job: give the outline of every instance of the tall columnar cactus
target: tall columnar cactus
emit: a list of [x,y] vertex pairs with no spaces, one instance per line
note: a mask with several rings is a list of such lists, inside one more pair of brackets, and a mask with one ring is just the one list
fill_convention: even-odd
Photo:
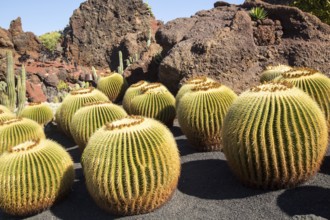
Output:
[[127,117],[107,124],[95,132],[90,139],[82,156],[82,162],[87,188],[90,194],[99,206],[104,209],[115,214],[124,215],[132,215],[150,212],[159,207],[169,200],[177,186],[178,180],[180,173],[180,158],[175,140],[171,132],[163,125],[155,120],[138,116],[129,116]]
[[191,88],[190,92],[183,95],[177,107],[177,116],[182,131],[186,136],[189,141],[194,148],[200,151],[216,151],[221,150],[221,132],[224,118],[230,106],[237,97],[237,95],[229,88],[216,82],[210,82],[208,83],[198,84]]
[[4,121],[0,123],[0,154],[10,149],[11,147],[32,139],[45,139],[45,136],[43,128],[36,122],[32,120],[25,118],[9,118],[8,120],[4,120]]
[[292,69],[293,68],[287,65],[269,65],[271,66],[267,66],[265,70],[261,73],[260,81],[261,83],[270,81],[281,75],[283,73]]
[[297,87],[301,89],[309,95],[318,103],[322,110],[325,114],[327,121],[329,129],[330,127],[330,80],[328,77],[316,70],[311,69],[307,68],[295,68],[293,69],[282,74],[282,75],[275,79],[277,81],[287,81]]
[[6,77],[7,87],[7,93],[9,101],[9,106],[8,106],[11,111],[14,111],[16,106],[16,99],[15,82],[15,78],[14,67],[13,56],[11,51],[8,51],[7,54],[7,73]]
[[122,98],[128,86],[126,79],[120,74],[116,73],[111,73],[110,75],[100,78],[98,82],[97,88],[101,91],[107,95],[111,102],[119,102]]
[[318,105],[304,92],[288,83],[270,83],[255,87],[241,94],[231,106],[224,120],[223,129],[223,151],[232,170],[243,183],[249,186],[261,188],[281,188],[292,187],[307,180],[318,171],[327,149],[328,137],[326,122],[324,115]]
[[215,82],[214,80],[205,76],[198,76],[196,77],[192,77],[187,80],[181,87],[176,95],[176,107],[178,106],[179,102],[183,95],[191,90],[196,85],[208,82]]
[[91,87],[92,88],[84,89],[86,88],[75,90],[70,92],[70,94],[66,96],[61,105],[58,109],[55,115],[56,115],[56,121],[59,126],[64,133],[68,136],[71,136],[70,131],[70,126],[72,118],[75,112],[80,108],[86,103],[98,101],[109,101],[109,100],[105,94],[104,94],[100,91]]
[[10,119],[16,118],[15,117],[15,115],[14,114],[10,112],[6,112],[0,109],[0,123],[1,123]]
[[123,58],[122,51],[119,51],[118,53],[119,57],[119,61],[118,72],[120,75],[123,75],[124,69]]
[[138,83],[133,84],[127,89],[123,98],[122,104],[124,109],[126,110],[126,112],[130,114],[130,105],[133,98],[138,95],[141,94],[141,89],[145,86],[149,84],[147,81],[141,80],[143,81],[136,82]]
[[100,77],[101,76],[97,75],[96,70],[93,66],[92,69],[92,73],[93,79],[96,85],[97,85],[100,78]]
[[82,151],[83,151],[90,137],[95,131],[101,127],[106,123],[123,118],[127,116],[127,114],[123,108],[110,102],[93,102],[91,103],[87,103],[75,113],[72,119],[70,129],[72,135],[75,141],[78,145]]
[[17,114],[19,115],[22,111],[25,106],[26,100],[26,73],[24,65],[22,67],[21,74],[22,75],[18,76],[17,85],[17,89],[18,103],[18,107]]
[[147,117],[156,119],[162,122],[168,126],[172,126],[176,114],[175,107],[175,99],[173,95],[168,91],[166,87],[159,83],[150,83],[141,89],[142,93],[134,97],[131,102],[130,109],[130,114],[141,115]]
[[12,215],[23,216],[38,213],[52,206],[54,202],[70,191],[74,178],[74,173],[73,162],[69,154],[57,143],[49,140],[38,140],[36,141],[28,141],[13,147],[7,152],[0,156],[0,207],[3,211]]
[[20,116],[22,117],[29,118],[37,122],[41,125],[45,125],[51,121],[52,121],[53,117],[54,117],[52,109],[47,104],[43,103],[30,103],[21,111]]

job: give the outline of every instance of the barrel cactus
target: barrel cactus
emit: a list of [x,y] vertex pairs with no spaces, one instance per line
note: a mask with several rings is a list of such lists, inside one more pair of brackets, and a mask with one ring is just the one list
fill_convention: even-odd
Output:
[[212,82],[208,83],[198,84],[191,88],[191,91],[187,94],[183,95],[177,107],[177,116],[182,131],[186,136],[189,141],[194,148],[200,151],[216,151],[221,150],[221,131],[224,118],[230,106],[237,97],[237,95],[229,88],[217,82]]
[[45,103],[29,103],[28,105],[24,107],[20,114],[21,117],[29,118],[37,122],[42,125],[44,125],[48,123],[52,120],[54,116],[51,108]]
[[86,103],[98,101],[109,101],[109,100],[105,94],[104,94],[100,91],[91,87],[92,88],[85,88],[72,91],[71,93],[66,96],[58,110],[59,112],[55,114],[56,116],[56,121],[59,125],[62,130],[67,136],[71,136],[70,130],[70,126],[72,118],[75,112],[80,108]]
[[270,81],[281,75],[283,73],[292,69],[293,68],[287,65],[269,65],[271,66],[267,66],[265,70],[261,73],[260,82],[262,83]]
[[15,118],[15,115],[14,114],[10,112],[6,112],[0,109],[0,123],[1,123],[7,120]]
[[2,105],[0,105],[0,110],[2,110],[4,112],[11,113],[11,112],[6,106]]
[[72,136],[82,151],[83,151],[91,135],[99,128],[103,126],[106,122],[110,122],[119,119],[123,118],[128,115],[123,108],[110,102],[94,102],[90,103],[87,103],[75,113],[72,119],[70,128]]
[[176,95],[176,107],[178,106],[179,102],[183,95],[191,90],[191,88],[192,88],[197,85],[209,82],[215,82],[214,80],[205,76],[198,76],[196,77],[192,77],[187,80],[181,87]]
[[141,89],[145,86],[149,84],[147,83],[149,82],[142,80],[138,82],[134,84],[133,84],[127,89],[123,98],[123,100],[122,104],[124,109],[125,109],[127,113],[130,113],[130,105],[133,98],[138,95],[141,94]]
[[147,117],[156,119],[162,122],[168,126],[172,126],[176,114],[175,109],[175,99],[173,95],[168,91],[166,87],[159,83],[151,83],[141,88],[141,94],[134,97],[131,102],[130,109],[130,113],[136,115],[141,115]]
[[239,96],[229,109],[224,121],[223,128],[223,149],[229,165],[238,178],[245,184],[249,186],[261,188],[280,188],[293,187],[305,181],[314,175],[319,169],[327,148],[328,136],[326,122],[324,115],[318,105],[304,92],[288,83],[270,83],[255,87],[245,92]]
[[316,70],[308,68],[293,68],[293,69],[282,74],[282,75],[275,79],[275,81],[286,81],[301,89],[313,98],[319,105],[321,109],[324,113],[326,117],[329,128],[330,128],[330,80],[328,77]]
[[110,73],[112,74],[106,76],[99,79],[97,86],[97,88],[108,96],[109,100],[113,102],[117,102],[121,100],[128,86],[126,79],[120,74],[118,73]]
[[36,122],[30,119],[26,118],[18,118],[14,117],[16,118],[11,118],[0,123],[0,154],[10,149],[11,147],[32,139],[45,139],[45,134],[43,128]]
[[73,162],[69,154],[57,143],[49,140],[27,141],[15,146],[0,156],[0,208],[6,213],[17,216],[23,216],[38,213],[52,206],[54,202],[67,193],[71,188],[74,178],[74,173]]
[[177,186],[178,180],[180,173],[180,158],[175,140],[171,132],[162,124],[154,119],[137,116],[127,116],[126,118],[109,123],[98,130],[92,135],[82,156],[82,164],[88,191],[93,198],[100,207],[112,213],[119,215],[132,215],[150,212],[159,207],[169,200]]

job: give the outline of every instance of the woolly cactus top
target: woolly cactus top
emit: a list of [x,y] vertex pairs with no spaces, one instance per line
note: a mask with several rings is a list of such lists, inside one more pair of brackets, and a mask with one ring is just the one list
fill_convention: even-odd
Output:
[[27,104],[29,105],[27,106],[35,106],[40,105],[43,103],[41,102],[32,102]]
[[10,153],[14,153],[26,151],[29,151],[36,147],[40,142],[40,138],[39,140],[35,140],[27,141],[18,145],[17,145],[13,147],[9,150]]
[[287,82],[278,82],[280,83],[270,82],[272,83],[263,84],[253,87],[248,91],[253,92],[270,92],[272,93],[282,91],[286,91],[293,88],[293,85]]
[[205,82],[207,83],[203,83],[195,85],[191,90],[194,92],[201,91],[208,91],[214,89],[220,88],[221,87],[221,83],[217,82]]
[[270,70],[281,71],[287,71],[292,69],[293,68],[287,65],[280,64],[278,65],[270,65],[266,67],[266,70]]
[[287,78],[298,78],[302,77],[311,76],[317,73],[319,73],[318,71],[313,69],[307,68],[294,68],[286,72],[282,73],[282,77]]
[[208,78],[205,76],[198,76],[190,78],[184,83],[187,84],[198,84],[207,82]]
[[131,85],[130,87],[135,88],[137,88],[148,84],[148,82],[143,80],[140,80],[140,81]]
[[[133,130],[140,130],[142,126],[143,127],[148,127],[148,123],[146,123],[144,118],[140,116],[135,116],[131,115],[119,120],[114,121],[105,125],[105,129],[110,131],[119,130],[126,130],[124,131]],[[140,125],[138,129],[137,128],[136,126],[135,128],[133,127],[137,125]]]
[[22,118],[18,117],[16,118],[14,118],[6,120],[0,123],[0,127],[3,126],[13,124],[17,122],[19,122],[23,120]]
[[141,90],[143,94],[152,93],[160,93],[169,91],[167,89],[167,88],[160,83],[151,83],[141,88]]
[[89,94],[93,92],[94,90],[94,88],[92,87],[88,87],[90,88],[83,88],[75,90],[69,93],[72,95],[80,95]]
[[86,106],[97,106],[95,105],[100,106],[110,104],[112,104],[112,102],[110,101],[97,101],[93,102],[89,102],[82,105],[85,107]]

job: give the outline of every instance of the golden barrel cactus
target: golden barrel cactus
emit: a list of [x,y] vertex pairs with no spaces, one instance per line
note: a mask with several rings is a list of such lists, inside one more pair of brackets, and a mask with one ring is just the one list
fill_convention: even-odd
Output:
[[6,106],[2,105],[0,105],[0,110],[4,111],[2,112],[12,113]]
[[327,149],[328,137],[326,122],[324,115],[318,105],[304,92],[288,83],[270,83],[255,87],[245,92],[239,96],[229,109],[224,121],[223,128],[223,149],[229,165],[236,176],[245,184],[249,186],[267,189],[293,187],[305,181],[314,175],[319,169]]
[[101,91],[108,96],[109,100],[113,102],[117,102],[121,100],[128,86],[126,79],[120,74],[118,73],[111,73],[111,74],[100,78],[97,85],[97,88]]
[[0,109],[0,123],[1,123],[7,120],[12,119],[16,117],[13,113],[9,112],[6,112]]
[[54,116],[51,108],[45,103],[29,103],[28,105],[24,107],[22,111],[20,112],[20,116],[23,117],[31,119],[37,122],[42,125],[45,125],[51,121],[53,121],[52,120]]
[[280,65],[273,65],[267,66],[265,70],[261,73],[260,82],[262,83],[271,81],[282,74],[283,73],[292,69],[293,68],[287,65],[282,65],[282,64]]
[[221,150],[221,131],[224,118],[230,106],[237,97],[237,95],[229,88],[217,82],[208,82],[210,83],[198,84],[191,88],[189,93],[182,96],[177,107],[177,116],[182,131],[186,136],[188,140],[194,148],[200,151],[217,151]]
[[100,207],[114,214],[121,215],[135,215],[150,212],[166,203],[171,197],[177,186],[178,180],[180,173],[180,158],[175,140],[171,132],[162,124],[156,120],[139,116],[128,116],[126,118],[108,123],[92,135],[82,156],[82,164],[88,191],[93,198]]
[[87,103],[75,113],[72,119],[71,125],[70,127],[71,133],[75,141],[78,145],[82,151],[83,151],[91,135],[98,129],[103,126],[107,122],[111,122],[123,118],[127,116],[127,114],[123,108],[110,102],[93,102],[91,103]]
[[61,129],[66,135],[71,137],[70,128],[71,121],[74,114],[74,113],[86,103],[98,101],[109,101],[109,100],[105,94],[104,94],[100,91],[91,87],[86,89],[86,88],[75,90],[73,91],[65,97],[61,105],[58,109],[55,115],[56,117],[56,121]]
[[71,190],[74,178],[74,173],[73,162],[69,154],[57,143],[49,140],[27,141],[15,146],[0,156],[0,208],[5,212],[12,215],[23,216],[41,212],[53,205],[55,201]]
[[175,109],[175,100],[174,96],[170,93],[166,87],[159,83],[151,83],[141,88],[141,94],[134,97],[131,102],[130,109],[130,114],[137,115],[141,115],[147,117],[156,119],[168,126],[172,126],[176,114]]
[[149,84],[147,81],[142,80],[138,82],[134,84],[133,84],[127,89],[123,98],[122,104],[124,109],[125,109],[127,113],[130,113],[130,105],[133,98],[138,95],[141,94],[141,89],[145,86]]
[[10,149],[11,147],[32,139],[46,139],[45,134],[43,128],[36,122],[30,119],[26,118],[18,118],[14,117],[16,118],[10,118],[0,123],[0,155],[4,152]]

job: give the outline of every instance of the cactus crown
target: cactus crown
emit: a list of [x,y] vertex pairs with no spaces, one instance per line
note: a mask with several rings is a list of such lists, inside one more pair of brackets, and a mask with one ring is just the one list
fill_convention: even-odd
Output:
[[112,102],[110,101],[93,101],[95,102],[90,102],[83,104],[84,107],[88,106],[103,105],[108,104],[112,104]]
[[17,122],[22,121],[22,118],[20,117],[16,117],[16,118],[5,120],[7,121],[0,122],[0,126],[8,125],[13,124]]
[[0,114],[6,113],[4,111],[0,109]]
[[280,64],[278,65],[270,65],[266,66],[266,70],[289,70],[293,68],[291,67],[286,65]]
[[92,93],[91,92],[95,89],[92,87],[88,88],[83,88],[75,90],[70,92],[71,95],[80,95]]
[[253,92],[270,92],[285,91],[290,89],[294,86],[290,83],[285,81],[283,82],[276,83],[274,82],[268,83],[259,85],[251,88],[250,91]]
[[198,77],[193,77],[188,79],[185,83],[186,84],[198,84],[202,83],[207,82],[207,77],[205,76],[196,76]]
[[299,78],[301,77],[315,75],[313,74],[318,73],[318,71],[310,68],[294,68],[286,72],[282,73],[282,76],[285,78]]
[[126,129],[132,127],[136,125],[138,125],[144,122],[144,118],[140,116],[136,116],[132,115],[119,120],[114,121],[105,125],[105,129],[109,131],[115,130]]
[[148,83],[146,81],[142,80],[140,80],[140,81],[131,85],[132,88],[140,87],[141,86],[146,83]]
[[150,93],[158,93],[165,92],[167,91],[166,87],[165,87],[160,83],[151,83],[147,85],[142,88],[141,87],[141,91],[143,94]]
[[203,83],[195,85],[191,90],[195,92],[198,91],[209,91],[207,90],[215,89],[221,87],[221,83],[217,82],[205,82],[207,83]]
[[37,146],[40,142],[40,139],[36,140],[33,140],[27,141],[18,145],[14,146],[10,148],[9,153],[19,152],[22,151],[28,151],[33,148]]
[[35,106],[40,105],[43,103],[39,102],[32,102],[27,105],[31,106]]

